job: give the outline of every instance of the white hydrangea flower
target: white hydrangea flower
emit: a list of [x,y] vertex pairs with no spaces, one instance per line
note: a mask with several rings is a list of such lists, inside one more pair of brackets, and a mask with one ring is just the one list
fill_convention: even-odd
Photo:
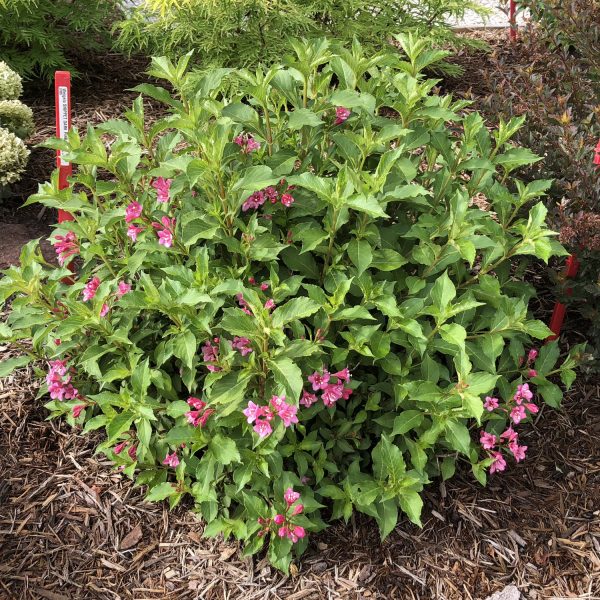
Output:
[[18,100],[0,100],[0,127],[7,129],[22,139],[26,139],[33,133],[34,129],[33,112],[30,108]]
[[18,181],[25,169],[30,152],[27,148],[24,142],[13,133],[4,128],[0,128],[0,186],[7,185]]
[[22,86],[21,77],[8,66],[5,62],[0,61],[0,100],[13,100],[19,98],[23,90]]

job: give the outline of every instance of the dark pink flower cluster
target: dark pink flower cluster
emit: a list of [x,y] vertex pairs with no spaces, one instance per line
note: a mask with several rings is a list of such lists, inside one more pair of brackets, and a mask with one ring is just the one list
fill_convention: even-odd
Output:
[[[260,290],[264,292],[265,291],[269,289],[270,285],[268,282],[264,282],[260,284]],[[251,285],[257,285],[257,283],[254,277],[249,277],[247,282]]]
[[77,255],[80,251],[76,234],[72,231],[70,231],[64,236],[57,235],[54,244],[56,254],[60,266],[64,266],[65,262],[72,256]]
[[[118,455],[130,444],[131,440],[124,440],[116,445],[113,449],[113,452]],[[137,458],[137,445],[134,443],[129,446],[128,453],[129,456],[134,462]]]
[[600,166],[600,142],[599,140],[595,148],[593,165]]
[[246,417],[249,424],[254,423],[254,431],[262,438],[269,436],[272,432],[272,427],[271,422],[276,415],[280,418],[286,428],[298,422],[297,413],[297,407],[286,403],[286,395],[280,396],[273,396],[267,406],[260,406],[251,401],[248,402],[247,408],[242,411]]
[[86,284],[84,288],[82,293],[84,301],[88,301],[94,298],[101,283],[100,279],[96,275]]
[[300,494],[296,492],[290,487],[284,492],[284,499],[286,503],[286,508],[284,513],[277,513],[273,519],[258,518],[258,522],[262,527],[257,536],[262,537],[271,531],[272,523],[277,527],[277,535],[282,538],[286,537],[295,543],[300,539],[304,538],[306,533],[304,527],[293,524],[292,518],[302,513],[305,507],[301,504],[294,505],[300,498]]
[[152,186],[157,192],[157,201],[160,203],[168,203],[170,200],[170,188],[172,183],[172,179],[167,179],[160,177],[153,181]]
[[187,401],[188,405],[193,409],[185,413],[188,423],[195,427],[204,427],[209,418],[215,411],[214,409],[206,408],[206,403],[200,399],[191,396]]
[[56,360],[49,362],[49,370],[46,379],[49,394],[52,399],[61,401],[74,399],[79,397],[78,390],[71,384],[71,376],[68,372],[66,361]]
[[261,146],[259,142],[258,143],[250,133],[244,133],[237,136],[232,141],[240,147],[243,154],[249,154],[260,149]]
[[152,222],[152,227],[156,229],[158,234],[159,244],[165,246],[163,247],[169,248],[172,246],[176,221],[175,218],[170,218],[166,216],[163,216],[160,223],[156,222]]
[[[334,406],[337,401],[341,399],[348,400],[352,393],[352,389],[345,387],[345,382],[349,381],[351,377],[348,367],[332,375],[326,368],[320,373],[316,371],[307,378],[312,385],[313,392],[321,391],[321,398],[325,406],[329,407]],[[309,407],[317,401],[317,397],[315,393],[310,393],[303,389],[303,394],[300,402],[304,407]],[[335,378],[335,382],[330,378]]]
[[163,465],[173,467],[171,468],[176,468],[179,464],[180,462],[176,451],[174,451],[171,455],[168,451],[165,458],[162,462]]
[[289,207],[296,201],[290,193],[296,188],[293,186],[287,186],[285,179],[282,179],[279,184],[280,189],[273,186],[269,186],[252,194],[247,198],[242,206],[242,211],[245,212],[251,209],[257,209],[267,202],[267,199],[271,204],[275,204],[280,201],[283,206]]
[[253,352],[250,339],[246,337],[241,337],[235,336],[231,343],[232,348],[238,351],[243,357],[248,354]]
[[[501,406],[498,398],[487,396],[484,403],[485,409],[490,412],[499,410],[507,414],[512,422],[506,430],[498,436],[484,431],[480,431],[480,442],[484,450],[488,451],[489,456],[494,460],[489,469],[491,474],[505,470],[507,463],[502,453],[503,449],[511,453],[517,463],[525,459],[527,446],[518,445],[518,433],[514,431],[513,424],[517,425],[527,417],[527,413],[536,414],[539,410],[538,406],[532,402],[533,394],[528,384],[521,384],[517,386],[517,390],[510,402],[505,406]],[[537,356],[537,350],[532,360]]]
[[218,352],[219,351],[218,346],[220,342],[220,338],[216,337],[213,339],[214,345],[208,339],[202,347],[203,360],[207,363],[207,369],[212,372],[217,372],[223,370],[217,365],[219,357]]
[[339,125],[345,122],[349,117],[351,113],[352,112],[348,109],[344,107],[337,107],[336,110],[336,119],[334,123],[334,125]]

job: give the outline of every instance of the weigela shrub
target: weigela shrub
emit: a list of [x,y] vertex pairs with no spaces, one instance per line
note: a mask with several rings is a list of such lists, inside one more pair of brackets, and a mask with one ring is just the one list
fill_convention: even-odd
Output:
[[[172,507],[188,495],[206,522],[206,536],[221,533],[245,540],[248,555],[267,545],[270,561],[283,570],[307,545],[307,533],[322,530],[329,519],[349,518],[355,509],[375,518],[384,538],[397,523],[400,510],[420,524],[423,488],[435,477],[451,478],[457,463],[468,464],[479,481],[525,457],[526,447],[515,428],[538,410],[541,400],[558,407],[562,394],[555,377],[572,384],[574,356],[558,367],[558,345],[533,346],[551,333],[526,307],[536,291],[522,279],[527,262],[565,252],[544,223],[546,211],[540,199],[550,182],[521,183],[512,173],[539,158],[509,142],[523,120],[512,121],[489,133],[478,113],[464,113],[467,103],[433,93],[437,82],[422,77],[421,70],[446,56],[409,36],[401,39],[406,55],[365,56],[360,46],[332,50],[325,40],[294,44],[296,58],[267,70],[217,70],[201,77],[186,76],[187,56],[175,65],[165,58],[154,59],[151,75],[167,80],[177,92],[145,84],[138,90],[167,104],[170,114],[146,127],[142,97],[123,118],[55,143],[78,168],[71,189],[58,191],[56,176],[28,201],[73,212],[75,221],[57,226],[52,237],[61,268],[46,263],[32,243],[23,250],[21,268],[9,268],[0,284],[3,299],[13,296],[11,316],[2,330],[8,339],[32,338],[31,356],[16,358],[3,371],[42,355],[48,364],[45,387],[50,411],[87,431],[105,429],[107,439],[97,448],[148,491],[148,500],[169,499]],[[228,98],[226,79],[236,78],[240,95]],[[471,200],[485,193],[490,209],[481,211]]]

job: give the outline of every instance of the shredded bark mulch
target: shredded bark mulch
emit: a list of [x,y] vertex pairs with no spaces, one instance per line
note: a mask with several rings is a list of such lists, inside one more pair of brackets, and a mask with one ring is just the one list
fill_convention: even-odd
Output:
[[[59,421],[47,421],[41,400],[34,400],[39,384],[31,368],[22,369],[0,383],[0,598],[65,600],[78,599],[194,599],[219,600],[286,599],[481,599],[511,583],[518,586],[525,599],[600,598],[600,383],[579,381],[566,399],[563,413],[545,408],[533,424],[521,428],[529,450],[526,462],[490,479],[489,487],[481,488],[465,469],[447,484],[434,483],[427,491],[423,530],[403,520],[385,542],[380,541],[375,523],[359,516],[348,524],[336,523],[325,533],[312,537],[309,550],[286,577],[271,568],[265,558],[244,559],[236,542],[202,538],[203,524],[185,505],[169,513],[166,504],[144,503],[144,489],[136,488],[101,455],[93,455],[98,433],[86,438]],[[8,347],[0,347],[0,359],[16,354]]]

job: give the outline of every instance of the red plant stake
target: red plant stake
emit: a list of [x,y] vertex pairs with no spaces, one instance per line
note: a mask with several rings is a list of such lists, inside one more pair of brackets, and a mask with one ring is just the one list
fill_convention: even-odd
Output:
[[[559,337],[566,313],[566,305],[557,301],[554,308],[549,327],[553,332],[555,334],[547,338],[546,342],[555,340]],[[567,258],[564,274],[565,278],[574,278],[577,274],[580,264],[576,256],[572,255]],[[573,292],[572,288],[567,288],[566,291],[567,296],[571,296]]]
[[516,11],[516,0],[510,0],[509,16],[510,28],[509,32],[510,38],[514,42],[517,38],[517,34]]
[[[55,74],[55,103],[56,125],[56,134],[58,138],[66,139],[71,126],[71,81],[70,72],[66,71],[57,71]],[[66,189],[69,185],[68,178],[72,173],[72,165],[61,158],[61,150],[57,150],[56,155],[57,167],[59,170],[59,189]],[[58,222],[73,221],[73,216],[69,213],[63,210],[59,209],[58,214]]]

